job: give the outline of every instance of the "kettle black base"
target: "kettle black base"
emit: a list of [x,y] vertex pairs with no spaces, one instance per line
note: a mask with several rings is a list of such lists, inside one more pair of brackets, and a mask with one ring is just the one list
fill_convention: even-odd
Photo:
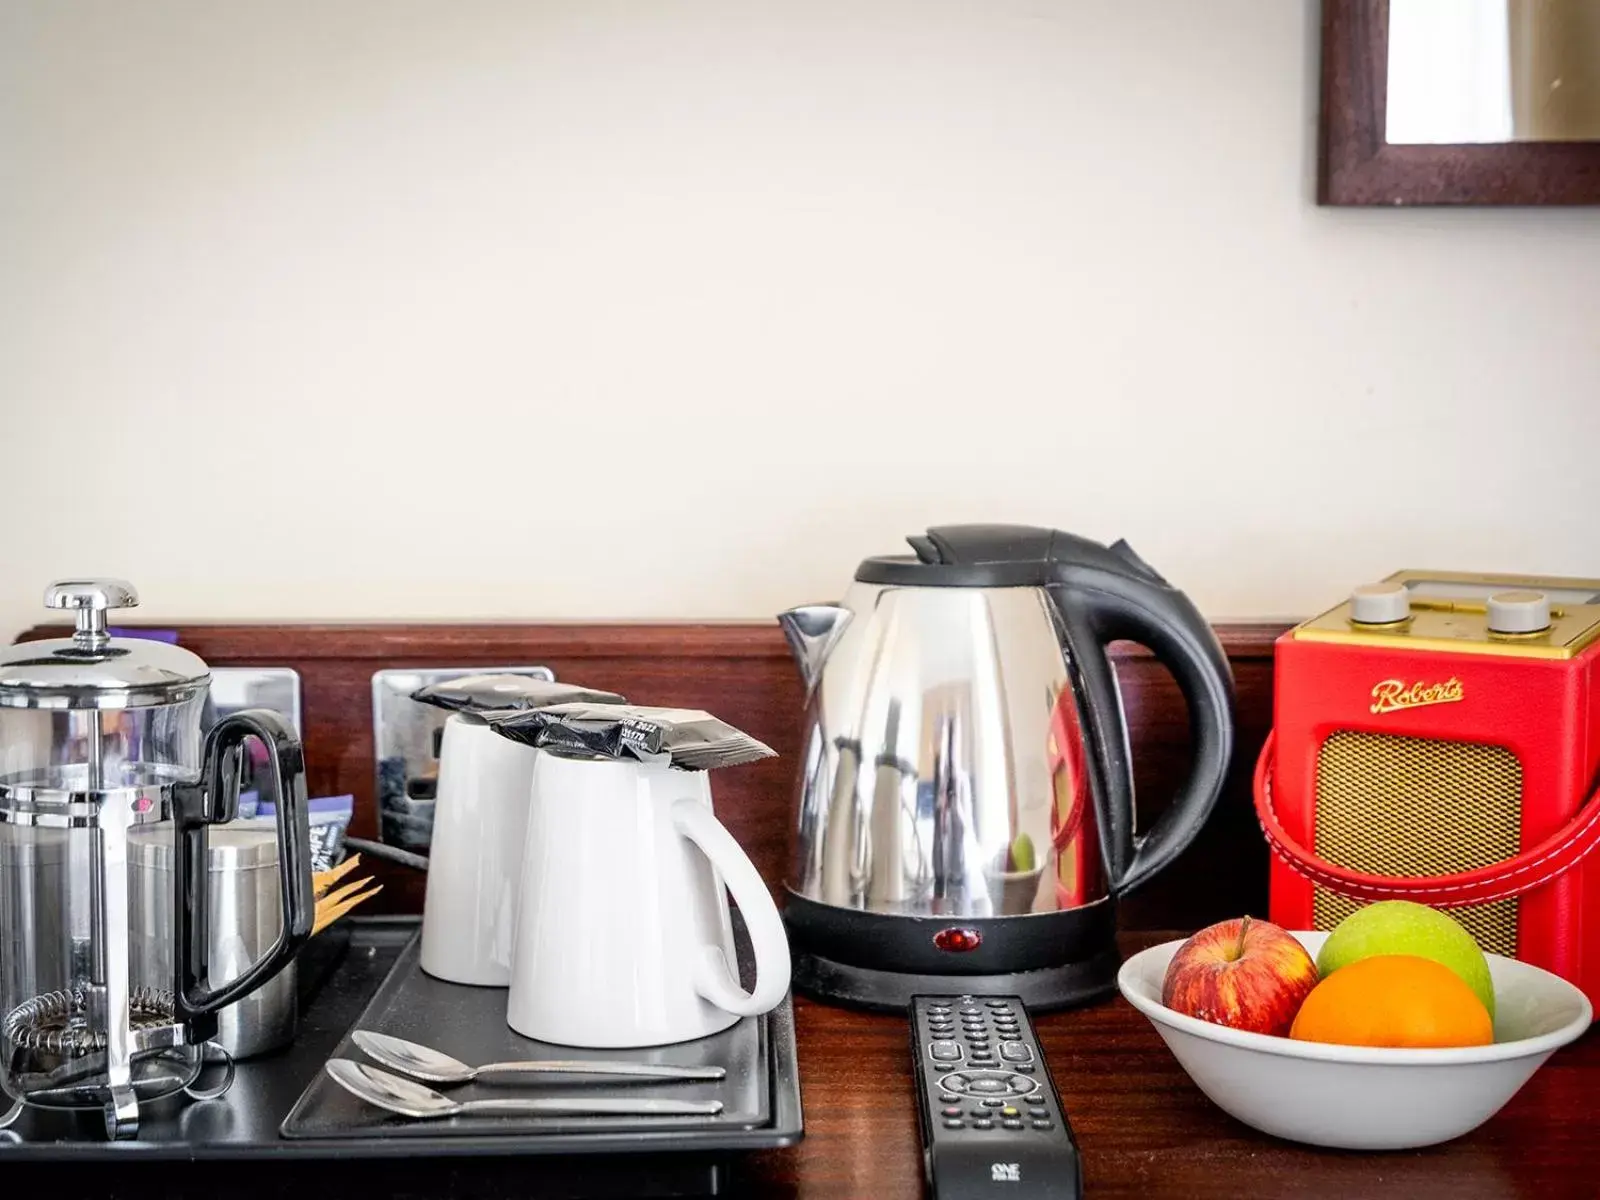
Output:
[[903,1010],[917,994],[1019,995],[1031,1010],[1042,1011],[1077,1006],[1103,999],[1114,991],[1120,957],[1115,947],[1114,905],[1108,900],[1065,911],[984,918],[874,913],[816,902],[789,890],[783,914],[792,945],[794,989],[813,998],[860,1008]]
[[1112,949],[1092,961],[1011,974],[987,975],[923,975],[884,971],[834,962],[818,955],[803,953],[794,954],[792,983],[796,991],[815,999],[863,1009],[905,1011],[914,996],[944,994],[1018,996],[1030,1011],[1047,1011],[1094,1003],[1113,993],[1121,957]]

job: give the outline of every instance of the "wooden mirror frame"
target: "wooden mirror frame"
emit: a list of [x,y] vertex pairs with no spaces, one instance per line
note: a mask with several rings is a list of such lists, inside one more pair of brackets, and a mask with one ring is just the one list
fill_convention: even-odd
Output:
[[1389,0],[1322,0],[1322,64],[1318,204],[1338,206],[1475,205],[1600,205],[1600,141],[1540,142],[1452,145],[1392,145],[1385,142]]

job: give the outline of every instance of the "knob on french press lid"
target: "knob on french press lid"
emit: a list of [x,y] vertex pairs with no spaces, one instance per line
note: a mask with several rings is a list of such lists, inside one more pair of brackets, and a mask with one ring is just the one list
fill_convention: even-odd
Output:
[[74,612],[77,625],[72,637],[20,643],[0,650],[0,707],[60,709],[122,709],[180,703],[193,697],[210,679],[206,663],[187,649],[148,639],[111,637],[106,623],[109,611],[137,606],[138,594],[129,582],[113,579],[73,579],[54,582],[44,593],[45,607]]
[[108,643],[106,611],[138,606],[138,595],[132,585],[125,580],[107,579],[103,580],[67,580],[54,582],[45,592],[44,603],[47,608],[75,610],[77,614],[77,629],[73,637],[75,643],[87,650],[99,650]]

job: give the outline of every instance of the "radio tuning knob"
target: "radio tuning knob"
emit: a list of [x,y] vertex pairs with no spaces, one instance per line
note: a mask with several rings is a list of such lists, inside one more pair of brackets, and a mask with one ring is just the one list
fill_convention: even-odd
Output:
[[1501,634],[1525,634],[1542,632],[1551,626],[1551,607],[1547,594],[1535,591],[1507,591],[1491,595],[1487,602],[1488,627],[1491,632]]
[[1410,615],[1410,592],[1402,583],[1382,582],[1358,586],[1352,591],[1350,600],[1351,620],[1356,623],[1366,625],[1384,625],[1397,623],[1406,620]]

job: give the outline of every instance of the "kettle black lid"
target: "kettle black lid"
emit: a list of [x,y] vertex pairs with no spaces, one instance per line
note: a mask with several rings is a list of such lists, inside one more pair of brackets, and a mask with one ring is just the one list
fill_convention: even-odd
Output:
[[875,556],[863,560],[854,576],[857,582],[904,586],[981,587],[1043,586],[1058,580],[1058,568],[1064,564],[1096,566],[1118,574],[1139,576],[1157,584],[1165,581],[1122,540],[1109,546],[1063,531],[1019,525],[977,524],[931,527],[926,534],[907,537],[915,555]]

